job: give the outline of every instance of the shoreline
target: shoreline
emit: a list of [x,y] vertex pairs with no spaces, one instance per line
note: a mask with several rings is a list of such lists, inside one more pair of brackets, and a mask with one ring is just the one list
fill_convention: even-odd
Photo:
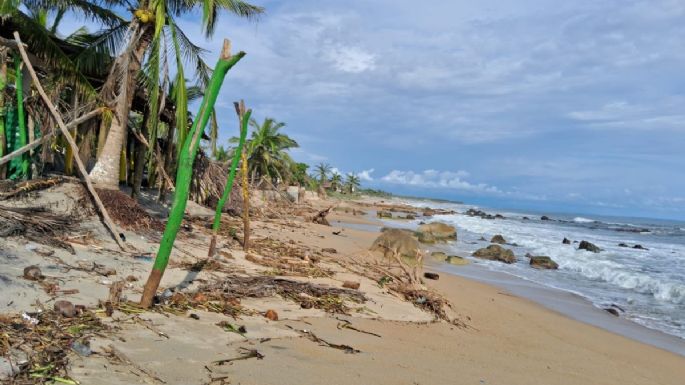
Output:
[[[541,284],[506,272],[493,270],[472,261],[466,266],[456,266],[435,261],[428,257],[425,264],[426,270],[443,273],[481,283],[504,290],[522,299],[531,301],[547,309],[570,319],[584,323],[630,339],[637,342],[650,345],[681,356],[685,357],[685,340],[676,336],[646,326],[625,318],[614,316],[594,305],[591,300],[571,291]],[[413,229],[411,225],[400,220],[384,222],[375,218],[371,212],[364,216],[365,221],[359,221],[349,222],[337,221],[338,226],[373,233],[378,233],[382,227],[389,227]]]

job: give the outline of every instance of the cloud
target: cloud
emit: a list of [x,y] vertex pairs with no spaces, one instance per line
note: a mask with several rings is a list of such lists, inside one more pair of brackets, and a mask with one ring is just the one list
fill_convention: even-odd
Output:
[[461,170],[456,172],[446,171],[440,171],[429,169],[421,172],[393,170],[381,178],[381,181],[386,183],[404,185],[435,189],[435,188],[455,190],[501,194],[502,192],[497,187],[488,185],[483,183],[475,184],[462,180],[470,175],[466,172]]
[[374,168],[372,168],[370,169],[364,170],[356,174],[362,182],[363,181],[370,182],[374,180],[374,178],[370,175],[375,171]]
[[352,73],[359,73],[372,70],[375,68],[375,56],[359,48],[355,47],[338,46],[329,48],[326,54],[327,58],[332,62],[334,67],[340,71]]

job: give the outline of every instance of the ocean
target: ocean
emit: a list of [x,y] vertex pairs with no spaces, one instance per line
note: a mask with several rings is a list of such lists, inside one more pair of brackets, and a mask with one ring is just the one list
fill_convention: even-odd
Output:
[[[621,310],[621,317],[651,328],[685,339],[685,222],[652,219],[560,214],[545,214],[551,220],[541,220],[541,214],[489,209],[462,204],[441,203],[411,200],[401,200],[411,206],[450,209],[461,214],[436,216],[426,221],[440,221],[457,226],[459,241],[441,246],[446,252],[470,258],[474,263],[491,270],[503,272],[546,286],[568,291],[584,297],[598,308],[614,307]],[[497,234],[503,235],[509,245],[502,245],[513,250],[518,259],[516,263],[509,265],[503,263],[472,258],[470,253],[489,244],[490,237]],[[530,267],[527,254],[548,256],[558,263],[559,270],[537,270]],[[490,214],[501,214],[505,219],[487,219],[462,215],[470,208],[478,208]],[[603,251],[596,253],[576,249],[583,239],[600,247]],[[564,238],[571,240],[571,244],[562,244]],[[640,245],[645,249],[635,249],[634,245]],[[420,219],[411,224],[417,226]]]

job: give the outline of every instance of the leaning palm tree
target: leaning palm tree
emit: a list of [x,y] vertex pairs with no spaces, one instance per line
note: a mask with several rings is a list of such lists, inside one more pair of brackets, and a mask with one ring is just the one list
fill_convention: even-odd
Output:
[[360,184],[360,180],[358,176],[352,173],[347,173],[346,178],[345,185],[349,194],[350,193],[351,194],[355,192],[357,188],[359,188]]
[[[156,138],[160,112],[166,99],[163,91],[167,87],[159,87],[169,83],[169,52],[173,52],[177,83],[179,87],[174,99],[176,115],[175,121],[179,123],[178,137],[185,139],[188,128],[183,122],[187,122],[187,90],[185,86],[185,68],[187,63],[192,66],[202,86],[206,86],[210,70],[202,58],[203,50],[192,42],[177,24],[177,19],[198,9],[203,9],[203,31],[208,38],[215,30],[219,12],[223,10],[248,18],[253,18],[263,12],[263,8],[251,5],[241,0],[139,0],[132,5],[125,0],[107,0],[107,4],[114,3],[125,9],[135,9],[131,19],[117,26],[126,25],[124,39],[113,39],[108,36],[93,44],[92,49],[96,50],[103,45],[115,45],[119,53],[110,69],[109,75],[100,93],[101,98],[113,107],[114,114],[107,138],[98,160],[91,172],[92,181],[106,188],[118,188],[118,168],[122,146],[126,137],[128,117],[137,82],[141,78],[147,91],[149,106],[148,132],[150,138]],[[76,0],[42,0],[42,2],[59,1],[80,1]],[[145,75],[140,77],[141,70]]]
[[[254,129],[249,140],[245,143],[250,177],[253,182],[264,177],[268,178],[273,182],[283,181],[290,176],[291,168],[293,161],[287,152],[289,149],[299,147],[298,143],[287,135],[278,131],[286,125],[282,122],[278,122],[271,118],[265,118],[261,125],[254,119],[250,119],[250,126]],[[230,139],[230,143],[237,143],[238,139],[235,137]]]

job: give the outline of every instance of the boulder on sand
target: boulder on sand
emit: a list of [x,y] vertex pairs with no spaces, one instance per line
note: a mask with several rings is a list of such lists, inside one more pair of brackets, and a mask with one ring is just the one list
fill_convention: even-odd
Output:
[[596,253],[598,253],[602,250],[599,247],[587,241],[583,240],[584,241],[581,241],[578,247],[579,250],[585,250]]
[[386,256],[393,254],[414,258],[418,256],[420,246],[417,240],[412,237],[409,232],[398,229],[388,229],[382,233],[373,243],[370,249],[372,251],[381,251]]
[[457,233],[455,227],[441,222],[433,222],[418,226],[417,235],[420,242],[427,243],[432,243],[453,240],[457,240]]
[[460,266],[469,264],[469,260],[459,256],[454,255],[447,257],[447,262],[453,265],[458,265]]
[[391,212],[387,211],[379,210],[381,211],[377,211],[377,217],[382,218],[391,218],[393,217]]
[[537,269],[558,269],[558,264],[549,257],[547,256],[530,256],[530,266]]
[[473,256],[483,259],[499,261],[510,264],[516,262],[516,258],[512,250],[503,248],[498,245],[494,244],[484,248],[480,249],[474,252]]
[[439,251],[435,251],[431,253],[432,258],[437,261],[443,262],[447,260],[448,258],[448,256],[443,252]]
[[491,243],[502,244],[506,244],[506,240],[505,239],[502,235],[498,234],[494,236],[493,236],[490,241]]

